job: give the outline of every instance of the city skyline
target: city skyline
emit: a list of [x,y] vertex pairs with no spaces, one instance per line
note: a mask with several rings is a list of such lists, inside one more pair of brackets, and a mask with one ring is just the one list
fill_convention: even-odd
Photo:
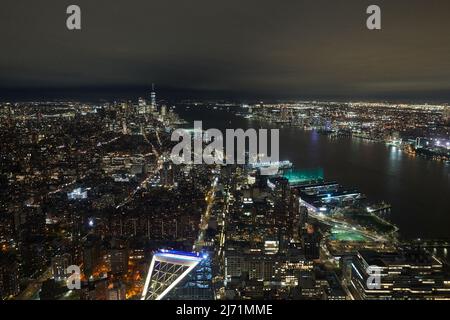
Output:
[[[448,299],[448,203],[439,195],[448,189],[447,171],[450,158],[449,106],[428,104],[346,103],[309,101],[271,104],[260,102],[254,104],[214,103],[207,101],[189,101],[166,105],[156,88],[147,95],[130,101],[93,103],[65,102],[0,103],[0,123],[2,168],[0,180],[2,214],[0,218],[0,293],[2,299],[27,300],[283,300]],[[175,162],[173,156],[178,140],[172,135],[180,130],[201,145],[208,145],[207,128],[243,128],[248,132],[261,126],[280,129],[280,160],[256,162],[248,160],[238,164]],[[206,122],[203,130],[196,130],[196,118]],[[186,152],[195,156],[199,151],[195,148]],[[386,270],[386,274],[376,274],[377,270]],[[435,206],[430,207],[421,197]]]
[[140,0],[44,1],[5,0],[0,11],[0,263],[0,302],[8,304],[16,300],[133,301],[153,312],[161,307],[167,315],[208,317],[246,315],[277,315],[290,308],[323,312],[303,301],[404,300],[450,300],[450,109],[450,26],[448,1],[424,0],[369,1],[361,0],[212,1]]

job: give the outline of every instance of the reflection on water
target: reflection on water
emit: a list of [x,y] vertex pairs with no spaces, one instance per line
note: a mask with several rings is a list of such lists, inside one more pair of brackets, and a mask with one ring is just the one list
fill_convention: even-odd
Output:
[[[335,180],[344,185],[358,188],[371,199],[379,201],[384,200],[392,204],[391,220],[399,226],[401,235],[408,238],[425,238],[450,237],[450,175],[449,166],[441,163],[407,155],[397,148],[387,146],[381,143],[375,143],[360,139],[344,138],[331,138],[321,135],[314,131],[306,131],[296,128],[280,128],[280,159],[292,161],[297,168],[323,168],[326,179]],[[223,130],[227,128],[235,128],[260,127],[262,124],[236,117],[233,113],[220,110],[190,109],[176,108],[187,121],[203,120],[203,128],[217,128]]]

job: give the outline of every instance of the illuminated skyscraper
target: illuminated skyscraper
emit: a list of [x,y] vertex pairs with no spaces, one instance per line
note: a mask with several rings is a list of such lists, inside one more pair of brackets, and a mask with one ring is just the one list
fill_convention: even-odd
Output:
[[355,299],[372,300],[450,300],[450,293],[448,289],[448,275],[446,274],[444,264],[429,252],[423,249],[415,247],[404,247],[392,252],[380,252],[373,250],[360,250],[348,263],[346,276],[351,278],[346,280],[351,284],[350,289]]
[[151,105],[152,113],[154,110],[155,112],[157,107],[156,104],[156,94],[154,84],[152,84],[151,101]]
[[201,261],[189,274],[168,293],[165,299],[170,300],[214,300],[214,293],[212,283],[212,262],[210,256],[204,253]]
[[445,108],[444,115],[444,119],[446,124],[450,125],[450,106],[446,106]]
[[161,250],[154,254],[152,259],[145,283],[142,295],[141,300],[161,300],[201,262],[203,258],[197,253],[182,252],[166,250]]
[[146,99],[140,98],[138,100],[138,112],[139,114],[143,114],[147,113],[147,104],[145,100]]
[[52,258],[51,262],[52,274],[53,276],[56,281],[61,281],[66,280],[69,275],[67,272],[67,268],[71,265],[71,258],[70,254],[65,253],[67,254],[59,255],[58,255]]
[[161,108],[161,117],[163,118],[165,117],[167,112],[167,108],[166,105],[162,105]]

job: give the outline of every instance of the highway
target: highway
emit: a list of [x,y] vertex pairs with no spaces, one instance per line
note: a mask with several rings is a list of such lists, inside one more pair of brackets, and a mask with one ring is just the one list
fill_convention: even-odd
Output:
[[337,227],[343,229],[343,230],[354,231],[361,233],[364,236],[372,240],[373,241],[380,242],[384,242],[389,241],[387,238],[376,233],[361,229],[351,225],[341,220],[336,219],[326,215],[322,214],[313,213],[312,211],[309,211],[309,216],[319,221],[329,225],[333,227]]

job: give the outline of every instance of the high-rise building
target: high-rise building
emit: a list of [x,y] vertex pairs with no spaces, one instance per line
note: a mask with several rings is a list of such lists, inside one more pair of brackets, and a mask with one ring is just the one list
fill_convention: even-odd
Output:
[[303,232],[303,231],[308,220],[308,209],[307,207],[302,205],[303,206],[300,206],[300,214],[299,232],[302,236]]
[[160,115],[162,120],[164,120],[166,116],[167,112],[167,107],[166,105],[162,105],[161,108]]
[[45,234],[45,220],[46,216],[40,206],[33,206],[25,206],[21,211],[16,213],[14,217],[14,221],[15,231],[23,238],[27,238],[35,236],[41,236]]
[[320,258],[320,236],[318,232],[316,231],[312,225],[308,225],[306,231],[306,233],[302,235],[303,242],[303,246],[305,257],[306,259],[311,260],[315,260]]
[[152,84],[151,101],[151,111],[154,112],[157,110],[156,98],[156,94],[154,84]]
[[170,162],[165,162],[161,171],[161,184],[164,186],[168,187],[173,185],[174,181],[174,171]]
[[128,134],[128,130],[126,120],[124,120],[126,119],[122,120],[122,133],[123,135],[127,135]]
[[450,125],[450,106],[446,106],[445,108],[444,115],[444,120],[447,125]]
[[123,274],[127,272],[129,256],[127,248],[112,248],[114,249],[110,249],[108,253],[110,261],[111,272],[114,274]]
[[83,249],[83,266],[84,272],[86,276],[90,276],[98,265],[100,261],[100,244],[98,239],[94,237],[88,237]]
[[67,254],[59,255],[58,255],[52,258],[51,262],[52,274],[53,276],[56,281],[62,281],[66,280],[69,275],[67,273],[67,269],[71,264],[71,258],[70,254],[65,253]]
[[7,299],[16,295],[20,293],[18,264],[14,256],[4,253],[0,253],[0,299]]
[[212,261],[208,254],[203,254],[203,258],[200,262],[183,280],[170,291],[166,297],[169,300],[214,300],[214,293],[212,283]]
[[125,300],[126,298],[126,287],[124,283],[118,280],[115,280],[110,283],[109,284],[107,288],[106,299],[109,300]]
[[280,255],[272,255],[262,254],[261,252],[245,253],[226,250],[224,260],[225,268],[225,278],[227,282],[233,281],[233,278],[245,278],[249,280],[264,281],[271,281],[275,274],[275,267],[279,262]]
[[148,112],[147,109],[147,104],[146,100],[140,97],[138,100],[138,113],[141,114],[146,114]]
[[161,300],[189,274],[193,271],[196,266],[202,261],[203,257],[198,253],[183,252],[167,250],[160,250],[154,254],[150,266],[146,279],[142,295],[141,300]]
[[32,276],[33,274],[43,272],[46,268],[48,260],[46,258],[46,247],[45,238],[41,236],[35,236],[33,237],[28,237],[23,241],[19,242],[19,250],[21,265],[21,270],[22,276]]
[[349,262],[350,266],[351,274],[348,280],[353,295],[359,299],[384,300],[409,300],[420,299],[433,300],[450,299],[450,279],[449,275],[445,273],[442,262],[427,251],[419,248],[402,248],[394,252],[379,252],[372,250],[360,250],[354,258]]

